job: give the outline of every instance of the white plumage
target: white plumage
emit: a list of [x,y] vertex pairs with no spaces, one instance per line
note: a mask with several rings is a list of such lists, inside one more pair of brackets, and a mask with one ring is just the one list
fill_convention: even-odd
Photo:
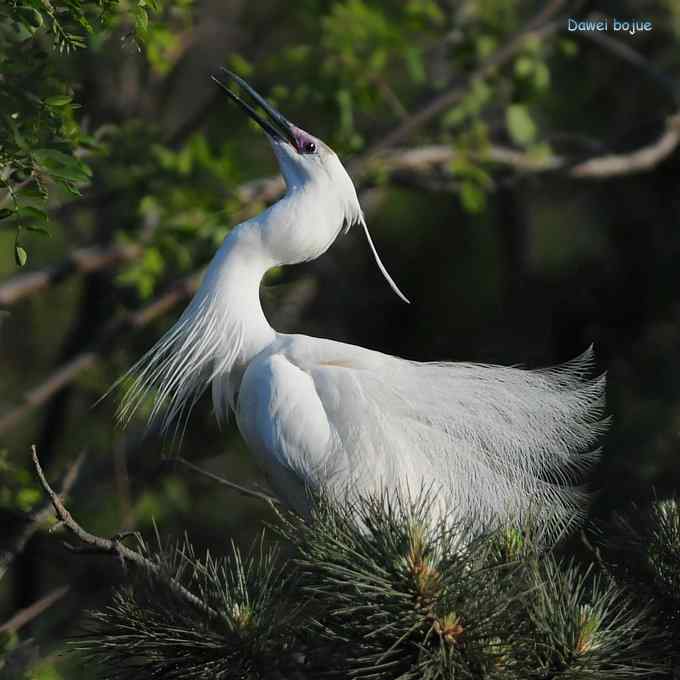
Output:
[[[135,381],[121,404],[120,417],[126,421],[149,392],[155,398],[152,418],[161,418],[164,429],[182,428],[196,400],[211,384],[215,413],[221,421],[233,411],[241,433],[282,500],[303,514],[309,507],[308,491],[324,487],[340,501],[348,494],[393,490],[413,494],[425,487],[437,493],[438,510],[485,527],[501,521],[519,521],[528,511],[542,519],[545,527],[555,531],[579,516],[586,494],[573,484],[596,458],[595,443],[604,429],[604,376],[590,381],[592,350],[562,366],[537,371],[467,363],[416,363],[352,345],[300,335],[279,334],[269,326],[259,302],[259,284],[270,267],[313,259],[324,252],[344,228],[364,221],[354,187],[337,156],[324,143],[292,125],[241,80],[231,74],[267,112],[266,120],[227,89],[228,93],[267,131],[287,184],[287,194],[265,212],[233,229],[214,258],[198,292],[173,328],[130,370]],[[373,249],[382,271],[396,290]]]

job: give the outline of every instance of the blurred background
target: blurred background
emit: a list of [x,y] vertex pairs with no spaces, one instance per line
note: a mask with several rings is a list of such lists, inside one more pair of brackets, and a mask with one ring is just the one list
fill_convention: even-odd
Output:
[[[607,371],[611,429],[590,484],[595,493],[590,515],[597,520],[680,490],[680,2],[673,0],[590,2],[510,0],[302,0],[297,3],[220,0],[51,2],[16,1],[0,10],[0,546],[0,654],[34,678],[89,678],[72,658],[62,658],[65,638],[77,633],[85,610],[102,604],[125,575],[117,559],[72,554],[35,518],[45,503],[29,459],[33,443],[56,489],[82,451],[88,452],[69,495],[69,507],[85,528],[105,536],[133,528],[153,538],[153,521],[164,540],[187,532],[197,545],[223,553],[231,540],[246,546],[272,516],[267,504],[235,493],[169,458],[173,453],[241,485],[266,488],[233,424],[219,431],[206,397],[196,406],[180,449],[145,429],[143,413],[124,431],[115,422],[116,396],[96,401],[164,332],[187,304],[201,271],[232,226],[263,209],[281,190],[270,145],[208,78],[223,64],[241,73],[294,122],[329,143],[352,170],[375,242],[394,278],[414,303],[403,305],[379,276],[362,233],[353,229],[316,262],[269,273],[261,295],[275,328],[338,339],[416,360],[466,360],[538,367],[571,359],[594,342],[598,372]],[[594,20],[603,17],[652,22],[652,29],[635,33],[568,31],[568,18]]]

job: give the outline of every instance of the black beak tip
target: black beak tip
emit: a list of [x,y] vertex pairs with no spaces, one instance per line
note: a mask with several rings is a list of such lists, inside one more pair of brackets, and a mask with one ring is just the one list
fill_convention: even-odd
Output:
[[295,139],[290,122],[257,92],[242,78],[222,65],[219,70],[226,75],[229,80],[234,82],[248,93],[264,110],[269,119],[269,121],[260,116],[251,105],[246,103],[219,78],[215,74],[211,74],[211,79],[254,120],[259,124],[272,139],[284,141],[295,146]]

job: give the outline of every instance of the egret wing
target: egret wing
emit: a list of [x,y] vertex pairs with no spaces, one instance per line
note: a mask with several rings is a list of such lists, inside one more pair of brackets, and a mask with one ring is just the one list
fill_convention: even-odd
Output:
[[578,485],[585,471],[597,458],[596,442],[608,424],[603,418],[605,378],[588,379],[592,369],[592,349],[565,365],[541,370],[467,363],[417,363],[345,344],[322,341],[308,344],[304,353],[289,351],[289,359],[310,376],[331,430],[326,468],[349,487],[363,492],[395,487],[412,494],[424,487],[436,487],[445,500],[446,510],[483,523],[493,523],[498,517],[517,518],[534,511],[554,527],[578,518],[587,496]]
[[[408,361],[355,346],[300,336],[291,336],[266,360],[258,372],[257,405],[252,400],[242,410],[253,409],[259,440],[253,445],[302,484],[325,485],[336,492],[378,492],[386,487],[414,495],[424,487],[436,489],[442,511],[490,525],[500,518],[520,518],[532,509],[554,528],[578,517],[586,494],[576,485],[583,470],[597,458],[593,448],[607,421],[601,420],[605,379],[587,380],[593,356],[590,352],[563,366],[533,372],[519,368],[463,363],[421,363]],[[256,376],[248,370],[249,383]]]

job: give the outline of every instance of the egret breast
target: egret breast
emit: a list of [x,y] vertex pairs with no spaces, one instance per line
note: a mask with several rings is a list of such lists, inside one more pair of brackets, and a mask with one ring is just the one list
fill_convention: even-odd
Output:
[[279,353],[254,359],[244,374],[238,401],[237,422],[242,435],[276,492],[288,506],[303,513],[308,509],[306,485],[316,486],[326,481],[331,474],[331,427],[311,377]]

